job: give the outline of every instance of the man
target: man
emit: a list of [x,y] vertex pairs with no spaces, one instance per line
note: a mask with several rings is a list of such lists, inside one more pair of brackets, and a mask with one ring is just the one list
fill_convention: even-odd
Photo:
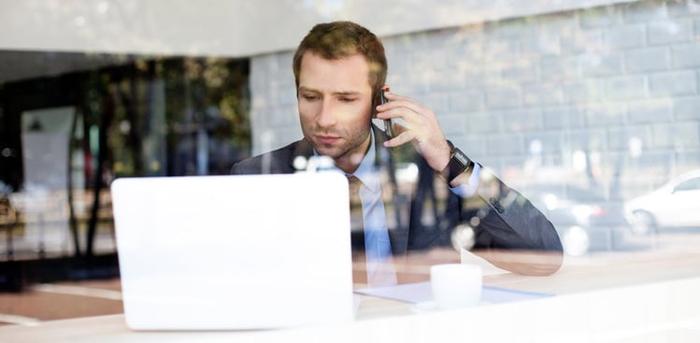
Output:
[[[389,103],[381,105],[376,100],[384,87],[387,71],[387,63],[382,44],[376,36],[362,26],[349,22],[333,22],[316,25],[301,42],[294,56],[293,67],[297,89],[298,109],[304,138],[282,148],[236,163],[231,170],[235,174],[293,173],[299,156],[306,158],[316,155],[327,156],[349,177],[351,186],[355,183],[362,207],[360,223],[364,233],[352,240],[365,250],[368,259],[383,259],[388,255],[445,244],[453,228],[463,222],[468,221],[474,232],[473,251],[498,266],[520,273],[546,275],[558,270],[561,262],[562,247],[554,227],[527,199],[504,184],[480,165],[471,161],[445,138],[434,113],[416,101],[386,90],[385,96]],[[419,166],[418,186],[409,192],[415,195],[410,202],[401,190],[394,174],[397,155],[406,156],[407,146],[411,160]],[[434,220],[424,220],[425,198],[436,198],[433,186],[435,175],[445,180],[451,191],[444,217],[437,214],[437,203],[433,202]],[[536,258],[531,262],[498,257],[494,252],[503,250],[549,252],[548,263],[541,263]],[[397,122],[393,127],[395,136],[391,138],[371,123],[374,112],[379,119]],[[462,204],[479,200],[481,205],[470,210]],[[392,201],[386,200],[383,194],[391,194]]]

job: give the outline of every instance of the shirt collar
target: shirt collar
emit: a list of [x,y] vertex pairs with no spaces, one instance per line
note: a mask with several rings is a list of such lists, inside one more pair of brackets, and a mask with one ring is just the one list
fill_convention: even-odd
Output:
[[352,175],[356,176],[370,191],[375,192],[379,190],[379,183],[378,174],[375,168],[374,160],[375,161],[376,150],[374,145],[375,141],[374,134],[373,130],[370,130],[370,142],[368,150],[357,169]]
[[[362,183],[366,187],[372,192],[376,192],[379,191],[379,175],[375,167],[376,149],[374,146],[375,143],[374,130],[370,129],[370,142],[368,150],[357,169],[355,172],[350,174],[344,173],[347,176],[356,176]],[[317,156],[319,155],[315,148],[312,155]]]

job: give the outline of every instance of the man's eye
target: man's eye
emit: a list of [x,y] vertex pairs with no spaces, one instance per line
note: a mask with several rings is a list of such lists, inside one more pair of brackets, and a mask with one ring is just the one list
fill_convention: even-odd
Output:
[[318,96],[312,95],[302,95],[302,98],[305,100],[309,101],[313,101],[318,99]]
[[338,99],[342,102],[353,102],[357,99],[355,98],[343,98],[345,97]]

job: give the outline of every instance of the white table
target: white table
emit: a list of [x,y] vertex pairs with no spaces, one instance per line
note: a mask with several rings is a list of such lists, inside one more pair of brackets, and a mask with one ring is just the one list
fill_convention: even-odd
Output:
[[[409,304],[362,296],[356,321],[324,326],[313,326],[284,330],[231,332],[132,332],[125,326],[123,315],[106,316],[47,322],[34,327],[9,326],[0,328],[0,342],[164,342],[192,341],[205,342],[232,341],[241,342],[296,341],[349,342],[480,341],[512,342],[517,341],[548,342],[700,342],[700,254],[689,246],[687,250],[653,251],[567,260],[559,272],[549,277],[531,277],[506,273],[485,276],[484,284],[523,290],[553,293],[558,296],[522,302],[485,306],[449,311],[418,312]],[[404,260],[398,268],[405,278],[425,279],[428,266],[452,254],[435,250],[429,254]]]

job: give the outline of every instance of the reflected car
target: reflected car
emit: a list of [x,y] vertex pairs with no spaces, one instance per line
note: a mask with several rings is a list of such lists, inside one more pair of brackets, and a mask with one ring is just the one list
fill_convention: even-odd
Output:
[[641,234],[657,233],[659,228],[700,228],[700,170],[696,170],[674,178],[658,189],[652,192],[630,200],[625,203],[625,216],[633,228],[633,232]]
[[545,214],[555,227],[560,237],[565,253],[569,255],[578,256],[594,251],[608,251],[625,249],[625,236],[630,229],[624,217],[622,204],[609,201],[601,192],[572,185],[562,184],[545,184],[522,187],[520,191],[539,209]]

